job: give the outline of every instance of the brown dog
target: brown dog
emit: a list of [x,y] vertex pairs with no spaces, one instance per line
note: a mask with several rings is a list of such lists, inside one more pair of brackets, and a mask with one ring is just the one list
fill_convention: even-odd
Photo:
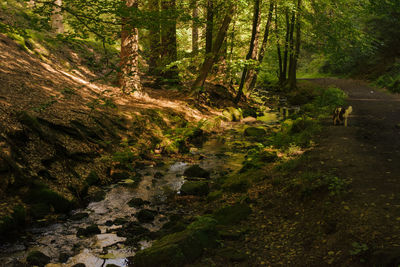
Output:
[[347,127],[347,122],[348,118],[352,112],[352,106],[350,106],[346,108],[342,107],[338,107],[334,110],[333,115],[333,123],[334,125],[344,123],[344,126]]

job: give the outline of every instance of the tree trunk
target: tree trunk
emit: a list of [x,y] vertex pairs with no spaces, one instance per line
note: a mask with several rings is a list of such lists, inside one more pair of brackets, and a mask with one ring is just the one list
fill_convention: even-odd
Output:
[[[176,24],[176,0],[162,0],[161,5],[162,10],[167,19],[161,26],[161,43],[162,49],[161,56],[161,60],[164,67],[168,65],[177,60],[177,47]],[[168,79],[173,83],[178,82],[178,72],[176,67],[171,67],[163,72],[163,76]]]
[[[267,46],[269,35],[270,26],[272,21],[272,17],[274,8],[274,1],[271,1],[269,7],[267,23],[266,23],[263,41],[261,45],[260,50],[258,56],[258,64],[260,65],[262,64]],[[255,87],[259,71],[259,69],[255,69],[248,81],[247,89],[248,88],[247,96],[249,96],[254,88]]]
[[161,41],[160,22],[158,18],[160,17],[160,11],[159,0],[149,0],[149,10],[153,15],[154,20],[154,25],[150,28],[149,33],[150,50],[150,54],[148,63],[149,67],[149,73],[153,75],[159,75],[159,69],[161,54],[160,49]]
[[197,0],[192,0],[192,16],[193,20],[192,25],[192,55],[195,56],[198,54],[199,46],[199,30],[197,24],[198,23],[197,20],[199,17],[199,9],[198,5]]
[[236,22],[234,19],[233,22],[231,33],[230,36],[229,53],[228,61],[227,74],[227,79],[229,82],[229,83],[230,88],[233,84],[232,66],[233,54],[234,47],[235,35]]
[[206,57],[200,70],[198,78],[195,81],[192,86],[193,90],[203,86],[208,74],[210,71],[214,63],[218,58],[220,50],[226,36],[226,34],[233,16],[236,7],[233,3],[225,16],[216,38],[215,42],[213,46],[212,53],[207,56]]
[[54,7],[52,16],[51,17],[51,23],[53,31],[58,34],[63,34],[64,32],[63,18],[61,6],[62,6],[62,0],[54,0],[55,7]]
[[284,49],[283,66],[283,75],[282,73],[283,78],[283,82],[286,81],[287,77],[287,73],[288,51],[289,46],[290,30],[290,25],[289,12],[287,8],[286,8],[285,12],[286,24],[286,32]]
[[288,76],[288,80],[290,80],[292,75],[293,66],[294,54],[294,32],[295,26],[296,20],[295,22],[296,16],[295,18],[296,13],[294,10],[292,13],[292,16],[290,24],[289,39],[289,61]]
[[290,89],[294,89],[296,88],[296,84],[297,78],[296,76],[298,59],[300,51],[301,35],[301,9],[302,1],[298,0],[297,9],[297,16],[296,21],[297,19],[296,28],[296,40],[295,47],[293,55],[293,60],[291,74],[292,74],[289,79],[289,87]]
[[[120,82],[123,93],[142,93],[142,89],[140,79],[138,68],[139,51],[138,40],[138,29],[133,26],[130,21],[126,18],[122,18],[121,45],[121,59],[120,66],[121,64]],[[124,0],[126,4],[126,7],[128,10],[137,8],[138,5],[137,0]]]
[[212,53],[213,33],[214,21],[213,0],[208,0],[207,5],[207,10],[206,29],[206,43],[205,52],[206,56],[211,53]]
[[[252,34],[248,53],[246,57],[246,61],[250,60],[251,59],[256,60],[257,58],[258,42],[258,38],[260,31],[260,23],[261,17],[260,4],[261,0],[255,0],[254,3],[253,21],[252,30]],[[248,71],[248,65],[245,65],[242,75],[237,95],[235,99],[235,103],[238,103],[243,94],[243,88],[245,84],[247,76],[251,77],[249,76],[255,75],[251,73],[247,75]],[[245,90],[247,89],[246,87]]]
[[275,5],[275,30],[277,46],[277,50],[278,62],[279,66],[278,71],[279,84],[282,85],[284,80],[283,73],[283,67],[282,56],[279,37],[278,20],[278,6],[276,2]]

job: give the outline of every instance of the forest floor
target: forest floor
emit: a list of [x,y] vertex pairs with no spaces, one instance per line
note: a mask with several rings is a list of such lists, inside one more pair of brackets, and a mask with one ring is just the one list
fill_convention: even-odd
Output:
[[[381,266],[398,266],[400,257],[400,133],[400,97],[371,87],[367,83],[356,80],[326,78],[309,80],[323,87],[333,85],[343,90],[349,95],[348,102],[353,108],[348,127],[333,126],[331,121],[325,120],[323,130],[317,138],[315,147],[304,154],[295,165],[286,172],[272,170],[270,174],[271,179],[266,179],[250,189],[249,194],[253,202],[253,215],[241,226],[248,230],[244,240],[236,241],[225,244],[246,253],[249,257],[245,261],[232,264],[234,266]],[[317,183],[323,183],[323,177],[335,177],[329,181],[330,193],[322,192]],[[221,257],[215,256],[216,266],[222,265]]]

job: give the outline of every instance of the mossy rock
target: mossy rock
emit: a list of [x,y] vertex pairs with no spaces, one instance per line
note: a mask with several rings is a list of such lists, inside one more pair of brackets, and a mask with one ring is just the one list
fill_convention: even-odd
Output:
[[94,235],[101,234],[101,230],[99,228],[96,224],[94,224],[84,228],[79,228],[76,235],[78,237],[82,236],[87,237],[93,236]]
[[98,185],[100,183],[100,179],[98,175],[95,171],[91,171],[85,180],[86,183],[90,186],[94,185]]
[[243,109],[243,116],[244,118],[248,117],[252,117],[256,118],[257,116],[257,109],[253,108],[247,108]]
[[218,233],[215,228],[216,224],[215,220],[209,217],[204,216],[199,218],[191,224],[183,231],[168,235],[157,241],[149,248],[138,252],[133,258],[133,264],[138,267],[159,266],[166,266],[171,267],[178,266],[182,266],[186,264],[190,264],[201,256],[205,248],[216,247],[217,243]]
[[222,191],[218,190],[216,191],[210,192],[207,197],[207,200],[210,201],[214,201],[221,198],[223,194]]
[[148,201],[146,201],[140,198],[135,198],[131,199],[128,203],[127,202],[128,206],[132,207],[137,208],[144,206],[146,204],[150,204],[150,202]]
[[33,207],[40,208],[43,212],[45,205],[50,210],[53,208],[56,213],[67,213],[75,207],[74,203],[68,200],[59,194],[53,191],[44,185],[37,184],[31,187],[26,198],[27,202],[33,204]]
[[256,127],[247,127],[244,131],[244,136],[248,137],[252,137],[257,138],[265,137],[267,133],[266,133],[265,129]]
[[148,223],[153,221],[157,213],[157,212],[152,210],[146,209],[142,209],[144,210],[140,210],[136,215],[137,218],[140,223]]
[[85,212],[81,213],[77,213],[71,216],[70,219],[74,221],[82,220],[83,219],[89,217],[89,214]]
[[219,224],[223,225],[227,225],[234,224],[246,219],[250,215],[252,211],[248,204],[244,203],[238,203],[231,206],[226,206],[222,208],[221,208],[213,213],[213,217],[217,220]]
[[241,109],[239,108],[237,109],[233,107],[227,107],[222,113],[223,116],[227,118],[228,121],[238,122],[239,120],[240,122],[243,117],[243,113]]
[[187,177],[205,178],[207,179],[210,178],[210,172],[202,168],[198,165],[192,165],[184,171],[183,175]]
[[264,162],[270,163],[274,162],[278,160],[278,156],[276,152],[274,151],[262,151],[259,156],[260,156],[260,159]]
[[44,266],[49,263],[51,259],[46,255],[39,251],[31,251],[28,255],[26,260],[29,266],[38,266],[40,267]]
[[246,173],[242,173],[238,174],[233,174],[229,176],[223,181],[222,188],[224,191],[239,192],[245,192],[249,188],[251,179],[250,174]]
[[186,195],[203,196],[207,195],[209,192],[209,187],[208,182],[202,181],[186,181],[182,186],[180,190],[182,196]]

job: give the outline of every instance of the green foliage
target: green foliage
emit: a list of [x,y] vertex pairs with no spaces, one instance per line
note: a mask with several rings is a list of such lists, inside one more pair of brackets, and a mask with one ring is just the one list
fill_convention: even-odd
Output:
[[386,73],[378,77],[376,81],[375,80],[376,85],[387,88],[389,90],[395,93],[400,93],[400,64],[398,63],[394,65],[386,72]]
[[129,148],[125,148],[127,149],[121,151],[115,152],[113,156],[112,155],[112,159],[114,162],[118,162],[122,164],[127,165],[133,162],[137,157]]
[[369,249],[368,245],[363,243],[353,242],[352,245],[352,249],[349,251],[350,255],[356,256],[357,255],[361,255],[367,252]]

